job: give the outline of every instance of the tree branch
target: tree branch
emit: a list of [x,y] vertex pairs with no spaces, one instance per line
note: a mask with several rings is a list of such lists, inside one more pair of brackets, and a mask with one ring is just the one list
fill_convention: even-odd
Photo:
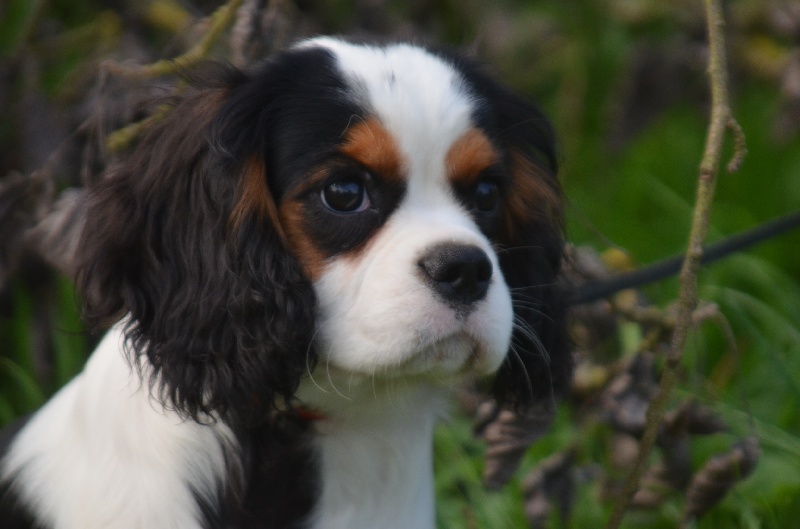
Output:
[[[109,61],[103,64],[102,68],[110,73],[136,79],[149,78],[173,74],[191,67],[195,65],[207,56],[213,44],[217,41],[223,30],[231,24],[242,0],[228,0],[229,1],[211,14],[208,22],[209,26],[205,36],[185,53],[169,60],[160,60],[148,65],[132,67]],[[105,141],[105,147],[111,152],[116,152],[126,148],[137,139],[143,130],[164,118],[170,110],[169,106],[162,105],[158,107],[153,114],[137,122],[131,123],[109,134]]]
[[209,16],[208,29],[204,37],[186,52],[172,59],[159,60],[151,64],[132,67],[109,61],[103,65],[109,72],[133,78],[149,78],[173,74],[190,67],[194,65],[206,57],[209,51],[223,30],[231,23],[242,0],[230,0]]
[[711,89],[712,110],[703,157],[700,164],[697,192],[689,239],[679,279],[680,285],[679,301],[670,350],[667,354],[658,391],[649,405],[646,424],[636,461],[605,529],[618,528],[638,487],[655,442],[667,402],[678,378],[678,372],[689,331],[692,326],[692,316],[698,304],[697,287],[697,274],[703,254],[703,243],[707,233],[716,180],[722,154],[721,152],[726,130],[732,130],[734,137],[734,156],[728,167],[729,172],[738,169],[746,152],[743,132],[732,116],[729,104],[724,21],[720,0],[704,0],[707,23],[709,54],[709,77]]

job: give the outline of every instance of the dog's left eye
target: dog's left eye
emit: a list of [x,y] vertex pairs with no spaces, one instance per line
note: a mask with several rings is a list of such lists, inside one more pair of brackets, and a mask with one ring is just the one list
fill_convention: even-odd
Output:
[[323,203],[330,209],[337,212],[346,213],[352,213],[366,210],[370,205],[370,201],[364,183],[355,179],[348,179],[334,182],[327,185],[322,189],[321,195]]
[[499,200],[500,195],[498,187],[496,183],[488,180],[482,180],[476,185],[473,198],[476,209],[482,212],[489,212],[495,209]]

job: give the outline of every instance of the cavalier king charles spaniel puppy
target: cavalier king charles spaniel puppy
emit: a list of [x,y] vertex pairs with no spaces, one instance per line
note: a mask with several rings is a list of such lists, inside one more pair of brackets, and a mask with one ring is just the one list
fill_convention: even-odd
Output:
[[3,528],[84,529],[433,529],[435,525],[432,434],[456,386],[481,383],[502,405],[519,408],[562,393],[570,374],[562,303],[557,284],[562,251],[561,204],[552,127],[543,114],[464,57],[407,44],[368,45],[317,37],[278,54],[250,73],[217,64],[175,100],[168,115],[148,130],[133,151],[91,188],[77,255],[77,282],[85,297],[87,317],[95,326],[112,325],[81,373],[38,412],[6,431],[0,443],[0,524]]

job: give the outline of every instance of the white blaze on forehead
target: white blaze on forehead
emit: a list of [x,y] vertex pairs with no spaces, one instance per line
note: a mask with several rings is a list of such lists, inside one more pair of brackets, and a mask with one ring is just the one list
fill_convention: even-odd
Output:
[[300,46],[317,46],[329,49],[334,53],[339,67],[367,108],[375,115],[394,138],[407,164],[409,195],[416,195],[433,185],[440,186],[444,184],[446,154],[455,140],[470,128],[471,116],[474,109],[474,99],[467,93],[463,80],[458,72],[443,60],[420,48],[406,44],[378,47],[352,44],[332,38],[321,38],[308,41]]

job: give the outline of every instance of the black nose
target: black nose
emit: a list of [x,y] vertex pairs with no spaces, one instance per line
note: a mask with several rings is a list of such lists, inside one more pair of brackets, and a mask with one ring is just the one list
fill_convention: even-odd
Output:
[[486,253],[476,246],[452,243],[436,245],[425,253],[417,264],[422,270],[424,278],[444,301],[462,306],[467,306],[484,298],[488,289],[492,274],[492,265]]

